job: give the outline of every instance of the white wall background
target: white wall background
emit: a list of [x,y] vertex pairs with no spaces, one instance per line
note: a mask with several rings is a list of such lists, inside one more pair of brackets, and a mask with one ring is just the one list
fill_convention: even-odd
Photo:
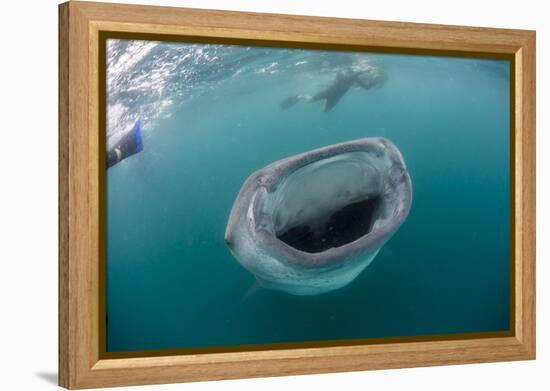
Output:
[[[0,29],[2,40],[0,55],[0,260],[2,267],[0,287],[1,308],[0,335],[1,390],[38,390],[55,388],[57,365],[57,0],[28,0],[2,2]],[[253,390],[308,389],[385,390],[389,389],[426,390],[468,390],[495,389],[500,391],[517,389],[546,390],[550,388],[550,346],[548,333],[550,313],[548,301],[550,277],[547,262],[550,252],[548,237],[550,232],[550,184],[546,169],[550,168],[550,137],[548,133],[548,76],[549,20],[545,2],[532,0],[514,1],[497,1],[463,0],[450,2],[431,0],[396,1],[390,0],[367,1],[347,0],[328,1],[310,0],[145,0],[136,3],[265,12],[497,27],[531,29],[537,30],[537,97],[538,235],[537,252],[538,284],[537,293],[538,361],[427,368],[201,383],[140,388],[159,390]]]

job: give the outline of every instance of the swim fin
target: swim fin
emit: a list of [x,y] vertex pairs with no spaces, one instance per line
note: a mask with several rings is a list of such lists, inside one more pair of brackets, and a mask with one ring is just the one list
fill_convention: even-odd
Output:
[[143,144],[141,132],[141,121],[138,119],[131,131],[126,134],[112,147],[107,152],[107,169],[118,163],[126,158],[143,150]]

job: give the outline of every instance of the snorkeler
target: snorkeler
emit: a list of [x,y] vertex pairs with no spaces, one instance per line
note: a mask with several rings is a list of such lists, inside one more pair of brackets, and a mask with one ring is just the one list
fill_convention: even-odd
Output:
[[324,112],[330,111],[349,90],[353,86],[357,85],[367,90],[377,85],[381,85],[386,79],[386,74],[381,70],[372,66],[361,69],[351,67],[345,70],[339,71],[334,81],[326,88],[312,96],[306,95],[294,95],[284,99],[280,104],[280,108],[287,109],[301,101],[308,102],[324,101]]
[[107,168],[109,168],[128,157],[137,153],[143,150],[143,146],[141,132],[141,124],[139,118],[131,130],[123,136],[111,147],[107,151]]

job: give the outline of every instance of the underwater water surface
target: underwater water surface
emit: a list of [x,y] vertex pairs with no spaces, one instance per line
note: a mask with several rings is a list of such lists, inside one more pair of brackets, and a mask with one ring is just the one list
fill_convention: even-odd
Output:
[[[510,328],[510,63],[504,60],[307,50],[123,40],[110,40],[107,46],[107,148],[140,120],[142,127],[143,150],[107,170],[106,265],[107,352],[207,347],[502,331]],[[368,267],[345,288],[314,296],[299,296],[255,287],[255,278],[235,260],[223,239],[231,207],[244,181],[253,172],[277,160],[334,143],[375,136],[386,137],[400,149],[411,177],[413,198],[409,216]],[[355,84],[326,112],[322,102],[299,100],[289,107],[280,104],[292,96],[312,96],[336,82],[343,71],[368,67],[382,71],[386,78],[368,90]]]

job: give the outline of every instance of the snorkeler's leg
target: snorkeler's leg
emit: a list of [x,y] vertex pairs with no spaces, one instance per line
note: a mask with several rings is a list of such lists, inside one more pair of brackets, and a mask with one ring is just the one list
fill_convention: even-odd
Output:
[[299,102],[302,101],[306,102],[310,102],[312,98],[311,96],[307,95],[293,95],[286,98],[282,101],[280,103],[280,107],[283,109],[287,109],[293,106]]

